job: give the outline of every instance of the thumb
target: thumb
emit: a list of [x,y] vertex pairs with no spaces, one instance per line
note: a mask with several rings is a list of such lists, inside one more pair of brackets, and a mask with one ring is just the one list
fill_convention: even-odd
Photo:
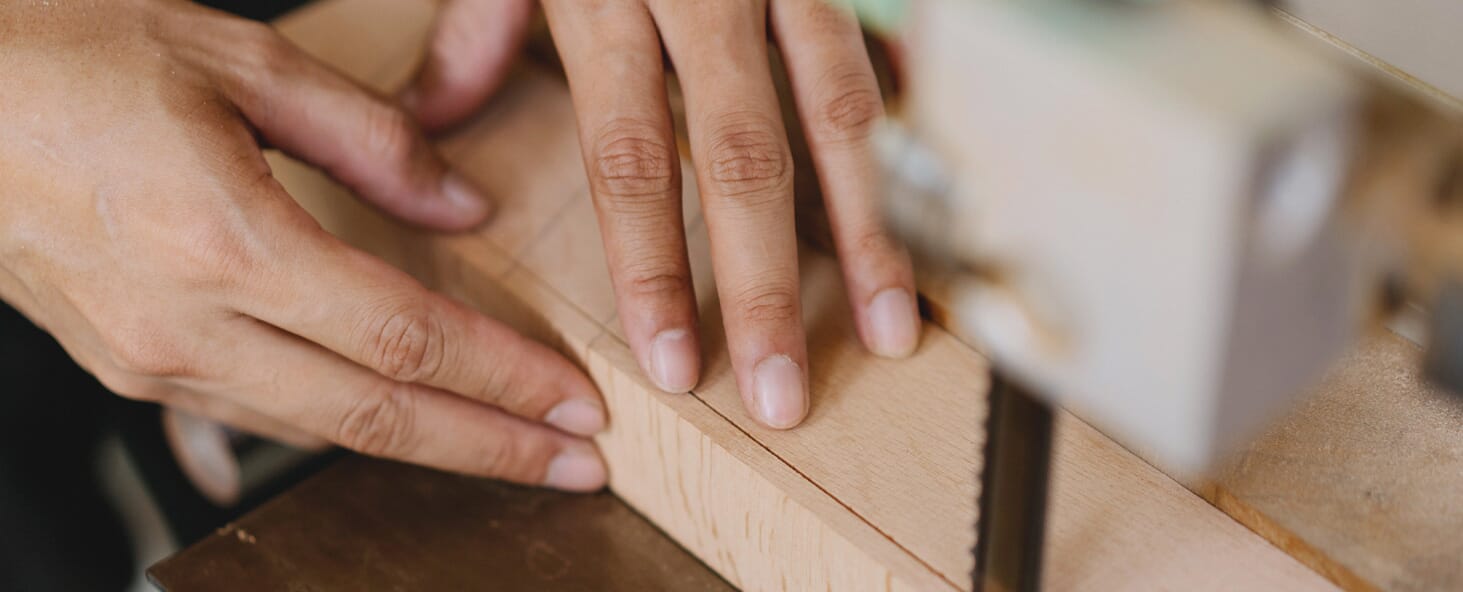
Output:
[[491,202],[447,165],[421,132],[412,118],[385,98],[373,94],[316,61],[275,35],[267,40],[269,59],[247,62],[245,67],[226,68],[222,75],[224,93],[270,144],[327,172],[366,201],[406,221],[440,230],[466,230],[484,221],[491,212]]
[[532,14],[532,0],[447,0],[437,17],[426,59],[411,84],[402,94],[402,103],[429,130],[441,129],[457,123],[483,103],[506,75],[522,42]]

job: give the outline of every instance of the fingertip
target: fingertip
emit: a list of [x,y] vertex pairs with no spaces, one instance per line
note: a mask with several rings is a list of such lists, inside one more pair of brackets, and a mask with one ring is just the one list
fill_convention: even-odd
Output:
[[548,383],[551,390],[560,394],[562,398],[543,418],[544,422],[570,434],[587,437],[596,435],[604,431],[608,425],[608,414],[602,397],[595,383],[578,368],[566,360],[557,360],[562,364],[550,372],[559,373],[559,378]]
[[592,446],[584,442],[577,442],[567,446],[549,462],[542,485],[550,488],[575,492],[592,492],[604,488],[607,482],[607,470],[603,461]]
[[866,330],[866,346],[876,355],[887,358],[904,358],[914,353],[918,346],[921,328],[917,304],[909,291],[903,288],[887,288],[876,294],[863,311]]
[[461,116],[462,106],[453,105],[454,85],[447,75],[447,68],[451,65],[454,55],[445,55],[434,43],[417,71],[405,88],[398,93],[396,99],[399,106],[413,117],[425,132],[436,132],[451,126]]
[[529,0],[456,0],[445,3],[439,12],[425,60],[409,87],[397,98],[428,132],[435,132],[449,128],[468,118],[489,96],[509,70],[530,24],[535,3]]
[[443,198],[452,210],[453,215],[452,225],[462,229],[474,227],[483,223],[491,216],[494,210],[493,200],[457,172],[448,172],[443,178],[441,190]]
[[473,101],[455,98],[451,89],[441,88],[442,82],[431,82],[429,77],[425,72],[397,95],[397,102],[400,107],[412,116],[425,132],[430,134],[446,130],[468,116],[475,105]]
[[700,362],[699,349],[696,337],[692,332],[686,329],[677,328],[662,331],[653,338],[651,342],[647,373],[660,389],[669,393],[687,393],[699,382]]
[[607,422],[604,408],[596,401],[575,398],[563,401],[554,406],[544,417],[545,423],[569,433],[581,436],[592,436],[604,431]]
[[783,430],[795,427],[803,421],[808,411],[807,381],[802,368],[788,356],[779,354],[766,357],[753,370],[753,411],[758,420],[768,427]]

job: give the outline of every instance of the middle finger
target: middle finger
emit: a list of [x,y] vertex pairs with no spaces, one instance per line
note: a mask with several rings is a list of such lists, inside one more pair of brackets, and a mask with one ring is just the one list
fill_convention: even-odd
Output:
[[767,6],[764,1],[728,2],[717,0],[651,0],[652,11],[684,90],[692,154],[696,168],[731,357],[744,403],[752,414],[769,427],[784,429],[800,424],[808,410],[806,341],[801,315],[792,187],[793,165],[771,73],[766,35]]
[[591,441],[454,394],[426,386],[393,381],[321,347],[251,318],[242,318],[231,328],[230,369],[200,387],[208,394],[237,402],[319,437],[363,453],[451,471],[573,491],[592,491],[605,485],[605,467]]
[[604,2],[586,10],[585,3],[571,0],[545,2],[546,12],[566,69],[579,122],[582,151],[602,232],[622,326],[643,368],[662,390],[684,393],[694,387],[700,374],[695,305],[682,222],[679,165],[669,112],[659,41],[652,18],[642,3],[623,0]]

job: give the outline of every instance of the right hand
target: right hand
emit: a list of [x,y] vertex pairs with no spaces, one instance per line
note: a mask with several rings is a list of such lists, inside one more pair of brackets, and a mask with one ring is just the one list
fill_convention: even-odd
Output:
[[[842,270],[855,328],[870,352],[893,359],[911,355],[919,345],[921,328],[911,256],[883,222],[872,133],[885,110],[857,16],[842,3],[823,0],[541,0],[573,96],[583,156],[625,337],[647,376],[666,392],[689,392],[701,377],[699,323],[681,208],[681,168],[666,89],[666,63],[673,64],[683,96],[687,129],[726,337],[726,349],[747,413],[768,427],[788,430],[803,421],[809,411],[808,348],[801,304],[797,238],[794,226],[793,163],[768,53],[769,37],[779,48],[827,209],[829,225]],[[507,71],[514,47],[532,13],[534,0],[445,0],[440,11],[427,58],[404,99],[426,126],[440,128],[462,120],[480,105]]]
[[0,3],[0,296],[54,335],[74,358],[119,395],[160,402],[301,445],[325,439],[359,451],[454,471],[572,490],[598,490],[606,481],[604,465],[588,437],[605,427],[605,409],[591,381],[568,360],[501,324],[428,290],[405,274],[333,238],[302,210],[271,175],[255,136],[324,170],[384,211],[425,227],[449,230],[467,229],[487,218],[490,204],[443,163],[402,111],[304,55],[269,28],[180,1],[120,0],[102,2]]

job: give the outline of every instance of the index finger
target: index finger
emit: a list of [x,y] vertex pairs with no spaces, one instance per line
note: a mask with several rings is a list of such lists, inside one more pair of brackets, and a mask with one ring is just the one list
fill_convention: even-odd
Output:
[[527,419],[546,422],[572,434],[592,435],[602,430],[606,423],[603,405],[593,384],[582,371],[556,351],[523,336],[507,326],[429,290],[404,273],[367,254],[350,247],[322,231],[296,233],[290,263],[279,273],[269,294],[240,299],[233,305],[242,313],[314,342],[393,381],[424,384],[491,404]]

